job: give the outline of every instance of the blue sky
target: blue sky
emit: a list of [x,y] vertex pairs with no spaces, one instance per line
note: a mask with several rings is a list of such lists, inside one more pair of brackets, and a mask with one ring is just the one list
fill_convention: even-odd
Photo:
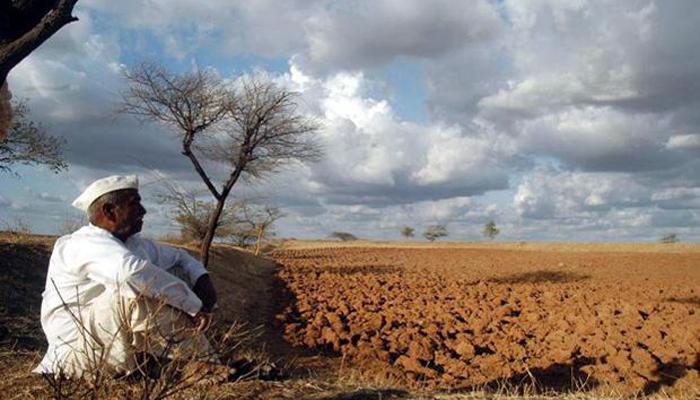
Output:
[[398,239],[401,226],[412,225],[419,232],[432,223],[446,223],[452,240],[481,240],[481,227],[492,218],[501,228],[501,240],[653,241],[672,231],[685,240],[697,240],[700,217],[700,56],[696,50],[700,33],[700,8],[692,1],[570,1],[548,0],[490,1],[354,0],[223,1],[166,0],[140,1],[80,0],[76,9],[80,21],[64,28],[12,72],[9,81],[14,97],[27,99],[33,118],[67,141],[68,171],[55,175],[40,167],[16,167],[19,176],[0,174],[0,224],[11,225],[21,219],[38,232],[54,233],[81,216],[68,205],[92,179],[117,173],[139,173],[149,214],[143,231],[152,237],[177,232],[166,207],[154,201],[159,173],[194,191],[203,188],[166,127],[141,123],[115,113],[124,70],[144,60],[155,60],[178,72],[207,66],[227,78],[264,71],[279,84],[299,92],[302,108],[324,126],[318,134],[327,154],[319,163],[290,168],[275,177],[237,188],[234,195],[259,198],[282,208],[287,216],[277,226],[280,237],[323,237],[334,231],[347,231],[366,238]]

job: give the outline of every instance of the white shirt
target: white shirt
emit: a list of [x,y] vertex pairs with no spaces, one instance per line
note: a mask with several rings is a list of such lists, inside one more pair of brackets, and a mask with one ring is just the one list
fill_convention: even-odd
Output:
[[69,235],[60,237],[56,242],[50,259],[45,289],[42,295],[41,322],[49,347],[41,364],[33,371],[50,373],[67,354],[72,346],[79,338],[78,329],[71,313],[78,316],[78,310],[84,310],[105,290],[118,291],[123,295],[132,297],[138,294],[162,299],[168,304],[193,316],[202,308],[202,302],[184,281],[167,272],[171,268],[178,265],[185,270],[193,283],[207,271],[200,263],[183,250],[161,245],[137,235],[132,236],[124,243],[105,230],[90,224]]

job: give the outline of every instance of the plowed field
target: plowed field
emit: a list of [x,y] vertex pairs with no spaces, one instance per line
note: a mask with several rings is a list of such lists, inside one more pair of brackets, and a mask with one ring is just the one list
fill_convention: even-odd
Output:
[[340,247],[279,251],[274,258],[284,266],[279,272],[292,300],[278,319],[283,325],[286,339],[297,346],[316,349],[343,357],[344,362],[375,376],[393,380],[408,387],[455,389],[497,384],[534,385],[540,389],[565,390],[609,384],[627,391],[649,393],[683,387],[683,391],[700,389],[700,253],[683,253],[631,251],[519,250],[508,248],[417,248]]

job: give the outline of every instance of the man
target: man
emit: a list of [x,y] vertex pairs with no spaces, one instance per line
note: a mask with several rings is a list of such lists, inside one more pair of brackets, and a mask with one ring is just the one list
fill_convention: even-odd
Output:
[[180,356],[190,357],[198,353],[205,357],[210,348],[203,332],[211,322],[211,314],[216,302],[216,293],[206,269],[185,251],[162,245],[135,235],[141,230],[146,209],[141,205],[136,176],[111,176],[92,182],[72,205],[86,212],[90,223],[73,233],[58,239],[51,254],[41,309],[41,322],[49,344],[46,354],[35,372],[42,373],[60,373],[70,376],[78,376],[98,370],[119,374],[132,372],[138,367],[137,356],[144,353],[169,356],[176,350]]

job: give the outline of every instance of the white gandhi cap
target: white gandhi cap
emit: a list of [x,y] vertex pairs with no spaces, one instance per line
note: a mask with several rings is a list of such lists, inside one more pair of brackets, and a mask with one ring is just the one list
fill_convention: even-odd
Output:
[[87,212],[89,206],[97,199],[104,194],[114,191],[124,189],[138,189],[138,175],[128,175],[126,176],[115,175],[99,179],[91,183],[78,198],[73,201],[72,206],[81,210]]

